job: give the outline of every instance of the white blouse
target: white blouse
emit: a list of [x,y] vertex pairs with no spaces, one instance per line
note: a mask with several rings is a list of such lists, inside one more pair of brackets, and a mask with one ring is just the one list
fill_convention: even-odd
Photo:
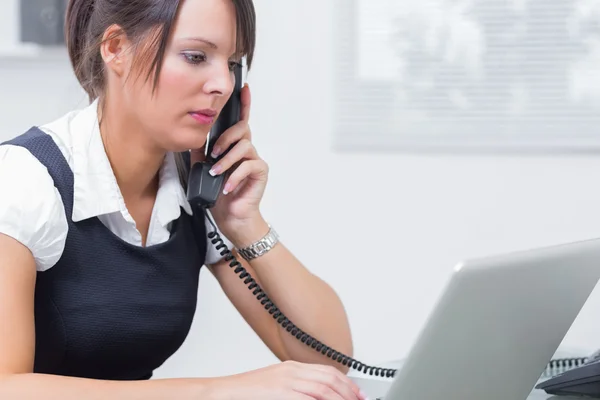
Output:
[[[142,237],[128,211],[105,151],[100,134],[97,116],[97,100],[84,109],[71,112],[56,120],[39,128],[51,136],[63,154],[74,174],[74,201],[72,215],[66,216],[62,200],[47,169],[24,147],[0,144],[0,232],[19,241],[32,252],[38,271],[45,271],[57,263],[63,252],[68,230],[67,216],[75,222],[96,217],[116,235],[130,244],[142,246]],[[180,182],[173,153],[168,153],[159,173],[159,189],[151,217],[147,239],[148,246],[165,242],[170,236],[170,226],[180,215],[181,207],[191,216],[192,211]],[[207,238],[206,265],[220,261],[221,257]],[[231,249],[233,244],[223,237],[225,243]],[[207,228],[212,226],[206,221]]]

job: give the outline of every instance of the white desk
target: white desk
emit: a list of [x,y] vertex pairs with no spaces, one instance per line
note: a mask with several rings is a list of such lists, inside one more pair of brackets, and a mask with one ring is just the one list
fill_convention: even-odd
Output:
[[[390,386],[392,379],[390,378],[382,378],[369,376],[355,371],[350,371],[348,374],[370,398],[370,400],[374,400],[378,398],[385,398],[384,396]],[[533,390],[527,399],[528,400],[581,400],[581,397],[561,396],[557,396],[549,395],[543,391],[537,390]],[[401,361],[397,361],[393,362],[387,363],[380,365],[385,368],[397,368],[401,367],[402,363]],[[454,399],[438,399],[441,400],[456,400]],[[508,400],[522,400],[520,399],[505,399]]]

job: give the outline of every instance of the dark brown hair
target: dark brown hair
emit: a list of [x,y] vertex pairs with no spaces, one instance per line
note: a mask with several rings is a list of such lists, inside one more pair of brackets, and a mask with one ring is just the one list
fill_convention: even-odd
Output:
[[[99,97],[105,88],[104,66],[100,51],[103,35],[107,28],[114,24],[119,26],[123,32],[134,45],[134,49],[140,46],[149,49],[140,54],[136,54],[137,64],[148,66],[147,80],[154,71],[154,87],[156,87],[161,69],[165,51],[180,5],[184,0],[69,0],[65,22],[65,34],[69,56],[76,76],[91,101]],[[254,53],[256,34],[255,30],[256,24],[253,0],[232,0],[236,9],[237,31],[237,54],[241,57],[246,56],[247,67],[250,68]]]
[[[104,65],[100,52],[103,37],[106,29],[113,25],[117,25],[133,44],[135,53],[135,63],[148,67],[146,80],[154,71],[153,88],[156,88],[161,70],[165,51],[181,4],[183,0],[68,0],[65,22],[65,34],[69,56],[77,79],[89,97],[90,102],[104,94],[105,84]],[[246,56],[246,66],[250,69],[254,54],[256,35],[256,20],[253,0],[233,0],[236,12],[237,35],[236,42],[236,53],[240,58]],[[176,153],[175,158],[182,186],[187,187],[187,166],[181,153]],[[140,47],[144,48],[143,52],[135,51]]]

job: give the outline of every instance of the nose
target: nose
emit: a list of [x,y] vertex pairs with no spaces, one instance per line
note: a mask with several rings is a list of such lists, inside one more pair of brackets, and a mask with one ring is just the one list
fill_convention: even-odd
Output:
[[204,88],[206,93],[219,96],[228,96],[232,93],[234,85],[234,80],[235,78],[227,63],[225,66],[219,65],[214,67],[210,72],[209,77],[205,83]]

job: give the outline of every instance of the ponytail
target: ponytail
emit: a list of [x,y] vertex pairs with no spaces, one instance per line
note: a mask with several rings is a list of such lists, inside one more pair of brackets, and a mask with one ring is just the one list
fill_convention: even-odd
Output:
[[99,95],[98,90],[103,80],[101,55],[97,51],[92,35],[90,25],[95,9],[95,4],[96,0],[69,0],[67,7],[65,21],[65,38],[69,56],[75,75],[82,87],[88,95],[91,103]]

